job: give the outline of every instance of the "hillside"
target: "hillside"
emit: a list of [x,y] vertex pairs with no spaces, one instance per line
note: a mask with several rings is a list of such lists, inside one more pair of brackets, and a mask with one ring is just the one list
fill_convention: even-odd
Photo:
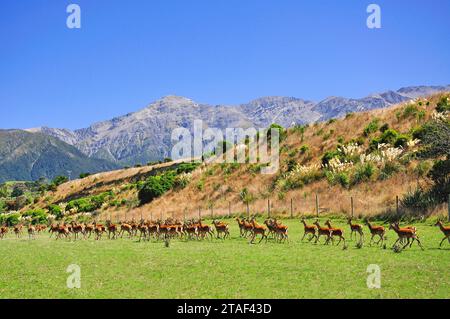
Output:
[[[272,214],[289,215],[292,209],[294,214],[314,214],[316,204],[314,195],[318,195],[320,213],[350,214],[350,197],[354,199],[355,216],[367,216],[391,214],[396,210],[396,196],[402,197],[412,193],[419,186],[425,190],[432,186],[428,173],[436,162],[417,158],[416,153],[422,146],[417,137],[424,125],[434,118],[445,118],[448,124],[449,93],[444,93],[387,108],[358,113],[350,113],[344,118],[307,126],[296,126],[288,130],[281,146],[281,168],[276,175],[260,175],[260,164],[201,164],[196,170],[194,165],[178,172],[172,187],[161,196],[147,204],[139,205],[138,193],[144,186],[150,175],[166,176],[161,171],[175,172],[177,163],[167,163],[155,166],[147,166],[97,174],[84,179],[71,181],[60,186],[56,192],[50,192],[25,209],[44,208],[53,202],[63,207],[73,199],[85,198],[89,201],[93,197],[103,193],[101,204],[96,210],[104,216],[125,217],[169,217],[198,216],[199,208],[202,215],[226,215],[231,208],[232,213],[245,212],[247,202],[252,213],[267,213],[268,199]],[[444,213],[445,205],[438,205],[428,213]],[[75,214],[78,209],[66,209],[66,214]],[[444,111],[437,112],[436,108],[439,103]]]
[[110,170],[116,168],[116,164],[111,163],[104,160],[90,158],[74,147],[56,138],[40,133],[34,133],[18,130],[0,130],[0,182],[12,180],[20,180],[27,181],[36,180],[42,177],[51,179],[59,175],[63,175],[72,177],[77,177],[82,173],[90,172],[91,173]]
[[361,98],[330,97],[320,102],[309,101],[301,98],[276,96],[258,98],[250,102],[239,105],[212,105],[196,102],[188,98],[176,96],[168,96],[152,103],[138,111],[94,124],[86,128],[76,130],[58,129],[44,127],[29,130],[33,132],[39,132],[56,137],[67,143],[72,144],[85,154],[93,158],[100,158],[124,165],[146,164],[150,161],[158,161],[170,156],[170,152],[172,148],[171,133],[175,127],[185,127],[192,130],[194,120],[202,120],[205,127],[212,127],[221,129],[237,127],[251,127],[265,128],[274,122],[286,127],[328,120],[332,118],[339,118],[350,112],[359,112],[388,107],[418,97],[442,91],[450,90],[450,86],[419,86],[402,88],[396,91],[390,91],[374,94]]

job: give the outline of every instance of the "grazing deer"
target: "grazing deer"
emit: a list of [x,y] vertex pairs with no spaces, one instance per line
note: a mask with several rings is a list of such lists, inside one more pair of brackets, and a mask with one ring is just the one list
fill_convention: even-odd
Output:
[[197,240],[198,238],[198,225],[195,223],[191,221],[191,222],[186,223],[183,225],[183,229],[187,239],[191,239],[195,236]]
[[268,232],[267,236],[273,238],[275,238],[277,236],[275,223],[274,220],[270,219],[268,219],[264,221],[264,224],[267,226]]
[[440,243],[439,247],[441,247],[444,241],[447,239],[450,244],[450,226],[444,226],[442,222],[439,219],[435,225],[435,226],[439,226],[440,230],[444,233],[444,237]]
[[386,231],[384,227],[382,226],[380,226],[372,225],[367,219],[366,223],[370,231],[371,235],[371,239],[369,245],[371,246],[375,236],[379,236],[381,238],[376,242],[377,246],[381,241],[381,244],[383,244],[385,237],[385,233]]
[[256,223],[254,217],[251,221],[252,229],[251,228],[252,236],[250,243],[253,244],[255,239],[257,235],[261,235],[261,239],[260,239],[259,243],[265,238],[267,243],[266,227],[258,224]]
[[304,234],[302,238],[301,239],[302,242],[307,234],[311,234],[311,235],[308,241],[311,241],[312,239],[317,237],[316,232],[316,226],[314,225],[308,225],[305,220],[304,218],[301,219],[301,223],[303,223],[304,227]]
[[222,234],[223,234],[223,238],[222,239],[225,239],[230,236],[228,224],[214,220],[213,223],[215,227],[217,234],[217,238],[220,239],[222,238],[219,236]]
[[355,238],[356,240],[357,232],[360,236],[360,241],[362,242],[364,238],[363,227],[362,225],[358,224],[353,224],[352,222],[352,218],[348,218],[348,224],[350,225],[351,233],[350,239],[352,240],[353,233],[355,233]]
[[317,234],[315,243],[319,242],[320,237],[322,236],[326,236],[326,240],[324,244],[327,245],[332,238],[332,232],[330,228],[321,227],[318,220],[317,219],[314,223],[317,227]]
[[344,233],[343,229],[337,228],[332,227],[331,222],[330,220],[327,220],[325,224],[331,229],[331,235],[332,237],[335,236],[339,237],[339,241],[337,245],[337,246],[340,244],[341,240],[344,242],[344,247],[345,245],[345,239],[343,235]]
[[36,227],[31,224],[30,223],[27,229],[28,235],[30,240],[33,239],[35,239]]
[[[418,237],[418,236],[414,230],[409,228],[400,228],[398,223],[394,223],[390,225],[389,229],[393,229],[397,234],[398,235],[398,239],[397,239],[392,247],[393,247],[400,241],[404,241],[406,238],[407,242],[402,248],[403,249],[409,245],[411,247],[415,239],[423,251],[424,249]],[[411,238],[412,240],[410,244],[410,242]]]

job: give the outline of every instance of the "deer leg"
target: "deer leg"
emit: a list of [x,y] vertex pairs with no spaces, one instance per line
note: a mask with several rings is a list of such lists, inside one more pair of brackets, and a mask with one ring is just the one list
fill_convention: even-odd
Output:
[[400,240],[400,236],[394,243],[392,247],[393,248]]

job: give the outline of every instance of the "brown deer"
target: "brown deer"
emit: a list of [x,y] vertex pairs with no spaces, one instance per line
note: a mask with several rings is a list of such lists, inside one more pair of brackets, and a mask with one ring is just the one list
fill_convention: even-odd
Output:
[[317,235],[315,243],[318,243],[321,236],[326,236],[325,246],[326,245],[327,245],[332,238],[332,232],[330,228],[321,227],[318,220],[317,219],[314,223],[317,227]]
[[119,236],[120,234],[122,239],[124,234],[126,231],[131,239],[132,235],[132,226],[130,224],[126,223],[120,223],[120,229]]
[[[392,247],[394,247],[399,241],[403,242],[406,238],[406,244],[401,248],[403,249],[409,245],[411,247],[415,239],[423,251],[424,249],[418,237],[418,236],[414,230],[409,228],[400,228],[398,223],[392,223],[389,228],[394,230],[397,234],[398,238],[395,242]],[[410,242],[411,238],[412,240],[410,244]]]
[[375,236],[379,236],[380,239],[376,242],[377,246],[379,243],[383,244],[385,237],[385,233],[386,231],[384,227],[382,226],[380,226],[372,225],[367,219],[366,223],[370,231],[371,235],[371,239],[369,245],[371,246]]
[[148,231],[148,227],[144,221],[140,221],[142,222],[138,225],[138,230],[140,234],[139,237],[139,243],[141,240],[143,236],[144,240],[148,239],[147,238]]
[[70,239],[69,235],[70,233],[68,225],[62,224],[64,225],[59,225],[58,228],[57,232],[56,239],[57,240],[64,236],[65,238],[69,238]]
[[[117,225],[113,224],[110,219],[106,221],[106,226],[108,234],[108,239],[115,239],[116,239],[118,235],[117,234],[118,229]],[[112,234],[112,238],[111,238],[111,234]]]
[[304,234],[301,240],[302,242],[307,234],[311,234],[311,235],[308,241],[311,241],[312,239],[317,237],[316,232],[316,226],[314,225],[308,225],[305,220],[303,217],[301,220],[301,222],[304,226]]
[[202,239],[208,236],[209,234],[211,241],[213,237],[213,230],[211,226],[203,224],[201,220],[199,220],[198,225],[199,223],[198,230],[199,234]]
[[247,232],[248,234],[249,229],[251,229],[251,225],[250,227],[246,222],[245,219],[242,219],[236,218],[236,220],[238,223],[240,231],[240,237],[247,237]]
[[87,239],[91,237],[91,236],[94,231],[94,224],[90,223],[84,226],[84,231],[83,233],[84,239]]
[[35,226],[34,226],[31,224],[30,223],[27,229],[28,235],[30,240],[33,239],[35,239],[36,230]]
[[[228,224],[215,220],[213,223],[215,227],[218,239],[225,239],[230,236]],[[223,233],[223,237],[219,236]]]
[[276,218],[273,222],[273,225],[275,229],[275,233],[277,237],[280,242],[284,241],[288,241],[289,243],[288,232],[288,226],[282,224],[277,222]]
[[435,226],[439,226],[440,230],[443,232],[444,236],[444,237],[441,241],[439,247],[441,247],[444,241],[447,239],[450,244],[450,226],[444,226],[442,222],[439,219],[435,225]]
[[259,243],[265,238],[267,243],[266,227],[258,224],[256,223],[254,217],[251,221],[252,229],[251,228],[252,236],[250,243],[253,244],[255,239],[257,235],[261,235],[261,239],[260,239]]
[[363,227],[362,225],[358,224],[353,224],[352,221],[352,217],[348,218],[348,223],[350,226],[351,234],[350,238],[352,241],[353,233],[355,233],[355,240],[356,238],[358,233],[360,236],[360,241],[362,242],[364,238]]
[[79,224],[74,221],[72,221],[71,224],[71,229],[75,242],[78,238],[79,236],[79,234],[83,234],[84,230],[84,226],[81,224]]
[[106,227],[101,224],[97,224],[95,221],[94,226],[94,232],[96,236],[95,240],[101,240],[103,233],[107,232],[106,231]]
[[331,222],[330,220],[327,220],[325,224],[330,228],[332,233],[331,234],[332,237],[335,236],[339,237],[339,241],[337,245],[337,246],[340,244],[341,240],[344,242],[344,247],[345,245],[345,239],[343,235],[344,233],[343,229],[337,228],[332,227]]
[[0,239],[3,239],[6,235],[7,234],[9,229],[8,228],[7,226],[1,226],[0,229]]
[[23,225],[21,224],[14,226],[14,229],[13,230],[16,236],[16,238],[20,238],[22,234],[22,231]]

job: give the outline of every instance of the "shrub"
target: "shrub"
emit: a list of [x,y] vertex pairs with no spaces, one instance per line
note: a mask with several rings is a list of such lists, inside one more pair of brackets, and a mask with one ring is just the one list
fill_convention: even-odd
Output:
[[81,179],[85,178],[91,175],[91,173],[81,173],[79,176],[80,180]]
[[382,125],[379,129],[380,132],[383,133],[387,130],[389,129],[389,124],[386,123]]
[[47,209],[49,213],[50,214],[55,216],[57,220],[58,219],[61,219],[63,216],[63,212],[60,206],[52,204],[48,206]]
[[376,170],[375,166],[371,163],[365,163],[365,164],[357,166],[352,179],[352,184],[355,185],[362,182],[370,180],[371,178],[374,174]]
[[174,171],[168,171],[163,174],[149,177],[141,188],[138,193],[138,198],[141,204],[145,204],[150,202],[156,198],[162,196],[164,193],[173,188],[175,181],[176,175]]
[[437,104],[436,111],[440,113],[441,113],[445,112],[450,111],[450,98],[447,96],[443,96],[438,102]]
[[47,222],[47,213],[42,209],[37,209],[35,210],[31,210],[27,211],[22,214],[23,217],[30,217],[31,219],[31,223],[34,224],[43,224]]
[[56,185],[57,186],[58,186],[69,181],[68,177],[64,176],[58,176],[56,177],[52,180],[52,184]]
[[347,173],[343,172],[341,172],[336,175],[337,182],[343,187],[346,188],[348,188],[350,184],[350,179]]
[[11,227],[17,225],[19,223],[20,219],[20,214],[16,213],[11,213],[13,214],[7,214],[5,218],[4,217],[4,222],[7,226]]
[[302,145],[299,150],[299,151],[301,154],[305,154],[305,153],[309,152],[310,149],[308,145]]
[[340,152],[336,150],[332,150],[334,151],[328,151],[323,155],[321,160],[323,165],[325,165],[329,164],[329,161],[334,158],[336,157],[340,158],[341,156]]
[[401,170],[401,165],[396,162],[387,161],[384,165],[380,170],[379,180],[385,180],[389,178],[393,175]]
[[369,136],[370,134],[374,133],[378,130],[379,126],[379,119],[374,118],[366,127],[365,127],[363,132],[365,136]]

